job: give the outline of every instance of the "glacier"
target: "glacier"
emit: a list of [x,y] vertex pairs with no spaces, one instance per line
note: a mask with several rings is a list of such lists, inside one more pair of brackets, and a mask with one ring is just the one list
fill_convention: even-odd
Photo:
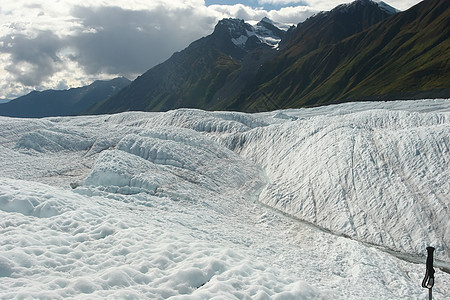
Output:
[[27,119],[0,117],[0,299],[32,298],[37,299],[86,298],[157,299],[417,299],[426,297],[427,291],[420,286],[425,270],[425,246],[435,246],[436,283],[433,292],[437,298],[450,298],[450,215],[449,204],[450,176],[449,165],[450,99],[350,103],[313,108],[283,110],[253,114],[180,109],[162,113],[128,112],[112,115]]

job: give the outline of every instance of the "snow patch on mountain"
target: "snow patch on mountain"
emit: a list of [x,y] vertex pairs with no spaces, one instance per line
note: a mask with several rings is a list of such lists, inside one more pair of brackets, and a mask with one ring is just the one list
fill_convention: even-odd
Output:
[[237,38],[232,38],[232,42],[237,46],[241,48],[245,47],[245,45],[248,39],[248,35],[242,35]]
[[287,26],[284,26],[281,24],[276,23],[265,17],[259,22],[255,24],[251,25],[247,23],[242,20],[232,19],[225,19],[220,21],[219,24],[227,26],[231,37],[232,42],[237,46],[244,49],[246,44],[250,37],[256,37],[259,43],[268,45],[273,48],[276,48],[281,40],[282,36],[282,33],[286,31]]

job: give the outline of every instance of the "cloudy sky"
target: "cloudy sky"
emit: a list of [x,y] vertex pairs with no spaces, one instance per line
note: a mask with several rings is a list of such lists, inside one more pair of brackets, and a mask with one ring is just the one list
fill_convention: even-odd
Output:
[[[111,79],[118,76],[124,76],[132,80],[153,66],[169,58],[173,52],[182,50],[195,40],[211,33],[218,20],[227,17],[239,18],[248,21],[259,20],[266,16],[277,22],[297,24],[318,11],[329,10],[340,4],[352,1],[338,0],[250,0],[244,1],[202,0],[62,0],[5,0],[0,4],[0,98],[15,98],[33,90],[62,89],[86,85],[97,79]],[[405,10],[419,2],[418,0],[386,0],[385,2],[398,9]]]

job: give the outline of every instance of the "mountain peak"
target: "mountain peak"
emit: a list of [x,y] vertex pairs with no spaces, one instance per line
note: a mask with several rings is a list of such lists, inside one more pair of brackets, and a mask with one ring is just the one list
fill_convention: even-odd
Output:
[[390,14],[392,14],[392,15],[397,13],[400,12],[400,11],[393,7],[389,5],[382,1],[377,1],[379,2],[376,2],[380,8],[381,9]]
[[253,26],[243,20],[228,18],[220,20],[216,26],[214,32],[217,34],[225,34],[229,36],[234,45],[242,49],[250,50],[259,45],[267,45],[273,48],[276,48],[284,35],[286,31],[279,28],[277,24],[265,16],[262,20]]
[[335,11],[344,12],[348,12],[349,9],[355,9],[359,7],[364,7],[371,6],[376,7],[388,14],[392,15],[400,11],[382,1],[366,0],[357,0],[350,3],[342,4],[334,8],[331,12]]
[[244,22],[244,20],[240,19],[228,18],[226,18],[219,21],[215,28],[215,31],[226,31],[233,38],[237,38],[242,35],[248,30],[252,29],[251,25]]
[[275,25],[273,21],[267,17],[263,17],[260,22],[261,23],[265,23],[273,25]]
[[331,45],[356,33],[360,32],[381,21],[393,15],[396,10],[383,2],[376,2],[372,0],[357,0],[353,2],[339,5],[330,11],[324,11],[310,17],[302,23],[288,32],[288,38],[282,41],[280,48],[285,49],[295,45],[298,49],[297,54],[302,53],[306,53],[324,45]]
[[[310,18],[287,32],[282,40],[280,47],[276,49],[276,39],[270,44],[270,38],[277,37],[275,23],[266,18],[258,22],[251,23],[236,19],[224,19],[218,22],[213,33],[192,43],[185,49],[176,53],[168,60],[154,67],[138,78],[128,87],[92,108],[92,113],[111,113],[129,110],[165,111],[181,107],[221,110],[225,109],[234,110],[260,111],[307,105],[316,105],[356,99],[397,99],[401,97],[426,97],[445,98],[448,93],[447,67],[438,53],[446,53],[448,0],[428,0],[392,17],[381,2],[360,0]],[[429,39],[430,34],[435,35],[437,39]]]

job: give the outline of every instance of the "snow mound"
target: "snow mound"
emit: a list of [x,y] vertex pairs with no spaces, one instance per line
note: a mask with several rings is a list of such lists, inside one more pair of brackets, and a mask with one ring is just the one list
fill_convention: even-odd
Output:
[[262,185],[263,179],[261,170],[253,164],[241,158],[233,152],[194,130],[170,127],[158,127],[153,129],[142,131],[139,135],[135,134],[127,135],[117,144],[116,149],[102,152],[85,182],[84,186],[95,186],[108,187],[107,190],[125,194],[145,192],[153,195],[166,196],[176,199],[196,199],[199,193],[212,193],[219,194],[231,190],[241,190],[243,195],[252,194],[254,189]]
[[37,181],[66,187],[79,185],[86,177],[99,153],[105,150],[114,148],[124,135],[140,130],[133,125],[127,125],[139,119],[139,114],[129,113],[121,116],[113,116],[61,117],[37,119],[0,118],[0,156],[2,176],[12,178]]
[[154,194],[159,186],[168,185],[176,180],[176,176],[166,172],[160,167],[143,159],[139,159],[135,156],[122,151],[114,150],[109,150],[101,153],[92,171],[84,183],[86,185],[109,187],[108,191],[112,191],[124,194],[133,194],[145,192]]
[[268,183],[260,196],[260,201],[289,214],[335,232],[359,240],[408,253],[420,253],[428,245],[434,245],[441,257],[450,260],[450,245],[448,196],[450,191],[449,146],[450,118],[448,114],[432,113],[415,113],[399,111],[374,110],[362,112],[338,114],[334,116],[321,116],[257,129],[232,137],[224,138],[224,144],[263,167],[268,178]]
[[34,150],[40,152],[48,151],[51,152],[56,152],[66,150],[74,151],[81,150],[86,150],[91,146],[93,142],[81,135],[77,135],[72,132],[68,134],[61,132],[51,130],[41,129],[41,130],[30,132],[23,135],[16,144],[15,148],[18,149]]
[[[0,210],[9,213],[19,213],[26,216],[32,216],[40,218],[49,218],[60,214],[71,208],[66,205],[66,202],[61,200],[60,197],[55,197],[55,195],[48,191],[47,187],[37,184],[32,187],[28,186],[24,186],[19,190],[16,186],[14,180],[0,178],[0,184],[2,188],[0,191]],[[71,195],[67,197],[73,197]]]

